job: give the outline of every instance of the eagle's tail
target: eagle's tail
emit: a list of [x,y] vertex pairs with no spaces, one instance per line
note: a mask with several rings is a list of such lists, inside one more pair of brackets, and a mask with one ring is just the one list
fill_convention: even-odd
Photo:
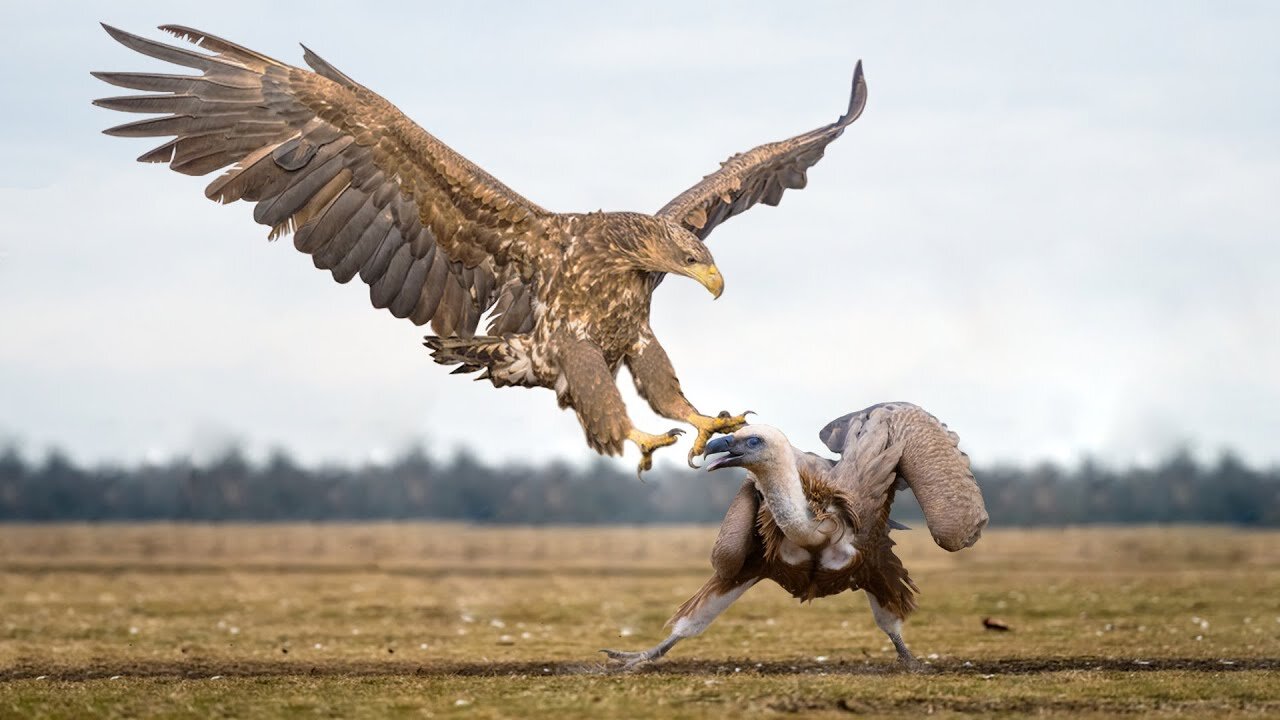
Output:
[[498,337],[490,336],[476,336],[471,338],[426,336],[423,344],[429,348],[435,362],[444,365],[457,365],[452,374],[463,374],[482,371],[476,380],[489,380],[497,387],[509,385],[537,385],[528,357],[524,352],[519,336]]

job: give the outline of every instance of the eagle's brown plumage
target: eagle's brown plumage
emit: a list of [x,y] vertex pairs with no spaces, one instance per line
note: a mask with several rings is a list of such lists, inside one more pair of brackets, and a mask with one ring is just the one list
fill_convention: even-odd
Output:
[[[229,168],[206,188],[211,200],[254,202],[254,220],[270,227],[272,239],[292,232],[295,246],[343,284],[358,276],[369,286],[372,305],[435,330],[426,342],[438,362],[477,372],[494,384],[554,388],[562,406],[574,408],[592,449],[616,455],[629,438],[640,446],[646,468],[652,451],[675,438],[641,433],[632,426],[614,381],[620,365],[627,363],[643,396],[663,416],[692,424],[699,430],[696,452],[713,433],[742,426],[742,416],[702,416],[684,396],[671,364],[648,324],[650,295],[666,273],[695,278],[718,296],[724,284],[702,240],[717,223],[759,202],[775,205],[786,187],[803,187],[805,171],[859,114],[867,96],[859,63],[849,111],[834,124],[736,156],[653,215],[634,213],[555,214],[527,200],[417,126],[387,101],[306,49],[304,59],[312,70],[294,67],[204,32],[171,24],[160,29],[200,46],[204,53],[157,42],[103,25],[113,38],[139,53],[199,71],[195,74],[98,72],[93,75],[111,84],[148,93],[100,99],[96,105],[119,111],[162,115],[108,129],[112,136],[173,138],[138,158],[194,176]],[[484,336],[475,334],[484,315],[490,316]]]
[[672,617],[673,632],[662,644],[641,653],[605,652],[626,665],[657,659],[679,640],[697,634],[742,593],[761,580],[771,579],[802,602],[861,588],[868,595],[877,623],[894,643],[904,664],[915,663],[900,635],[901,624],[915,609],[917,588],[892,548],[890,510],[898,484],[911,487],[925,509],[927,523],[939,545],[954,551],[974,544],[988,521],[981,494],[969,468],[968,458],[958,449],[958,437],[930,414],[910,403],[883,403],[839,418],[823,428],[821,439],[842,456],[836,462],[793,448],[782,433],[767,426],[749,425],[708,445],[707,453],[726,452],[707,467],[746,467],[751,473],[728,508],[711,556],[714,575]]

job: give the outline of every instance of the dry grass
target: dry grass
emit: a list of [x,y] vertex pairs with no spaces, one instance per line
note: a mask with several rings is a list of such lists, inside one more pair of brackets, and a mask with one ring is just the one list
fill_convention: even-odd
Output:
[[[643,672],[620,676],[600,672],[599,647],[646,647],[661,638],[664,618],[704,580],[713,528],[493,529],[436,524],[372,525],[116,525],[0,526],[0,716],[267,716],[301,712],[331,716],[700,716],[726,713],[1021,714],[1271,715],[1280,710],[1280,534],[1208,529],[1087,529],[991,532],[972,550],[950,555],[933,546],[925,532],[901,533],[902,555],[923,591],[921,609],[907,626],[907,641],[936,671],[924,675],[900,674],[859,593],[799,606],[774,586],[755,588],[701,637],[679,645],[669,660]],[[991,614],[1014,626],[1013,633],[987,633],[979,621]]]

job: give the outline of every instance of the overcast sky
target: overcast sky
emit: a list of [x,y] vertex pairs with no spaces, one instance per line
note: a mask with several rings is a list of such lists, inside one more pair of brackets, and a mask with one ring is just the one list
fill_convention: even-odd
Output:
[[[752,409],[808,448],[827,419],[881,400],[914,400],[952,425],[977,463],[1094,457],[1113,463],[1146,462],[1183,443],[1208,456],[1230,447],[1258,465],[1280,462],[1280,15],[1270,3],[722,3],[641,3],[627,10],[596,3],[415,3],[367,5],[313,1],[304,4],[247,2],[33,3],[7,6],[0,32],[0,85],[6,98],[0,149],[0,435],[35,451],[57,445],[88,461],[208,453],[236,439],[256,451],[283,446],[307,461],[378,459],[420,439],[443,454],[465,444],[496,460],[591,457],[575,420],[546,390],[501,389],[449,375],[421,347],[422,330],[370,307],[363,284],[338,285],[285,242],[268,244],[248,205],[218,206],[201,195],[206,182],[132,160],[158,142],[109,138],[98,131],[131,118],[92,107],[89,100],[121,92],[91,78],[88,71],[162,68],[116,44],[97,25],[99,19],[158,39],[161,22],[190,24],[298,65],[304,43],[519,192],[552,210],[655,210],[733,153],[827,123],[843,111],[854,61],[863,58],[870,89],[867,111],[809,174],[809,188],[722,224],[709,242],[728,283],[721,300],[682,277],[666,281],[654,299],[652,322],[692,401],[704,411]],[[648,412],[622,377],[633,419],[651,432],[672,426]],[[688,438],[666,458],[682,460]]]

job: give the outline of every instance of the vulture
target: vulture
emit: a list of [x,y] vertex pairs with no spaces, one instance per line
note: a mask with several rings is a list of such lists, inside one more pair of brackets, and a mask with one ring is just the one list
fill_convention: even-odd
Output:
[[974,545],[989,520],[983,499],[955,433],[921,408],[908,402],[878,404],[831,421],[819,434],[825,446],[842,457],[837,462],[794,448],[783,433],[770,426],[751,424],[707,443],[706,454],[725,453],[707,464],[708,471],[728,467],[745,467],[750,473],[726,513],[711,555],[714,575],[670,618],[671,634],[657,646],[641,652],[601,651],[625,669],[663,657],[679,640],[700,634],[715,618],[757,582],[769,578],[802,602],[851,590],[865,590],[876,625],[893,641],[900,662],[909,668],[919,667],[902,638],[902,623],[915,608],[916,587],[894,550],[889,530],[907,528],[888,518],[896,490],[910,488],[920,503],[935,543],[952,552]]
[[776,206],[787,188],[804,188],[807,171],[863,110],[867,94],[860,61],[855,69],[850,104],[840,119],[812,131],[737,154],[653,214],[624,212],[555,213],[526,199],[419,127],[386,100],[303,47],[308,71],[184,25],[163,25],[160,29],[201,49],[194,50],[155,41],[104,25],[110,36],[133,51],[196,71],[192,73],[94,72],[104,82],[144,93],[95,100],[97,106],[117,111],[160,115],[109,128],[108,136],[172,138],[137,158],[195,177],[226,169],[206,187],[206,196],[222,204],[242,199],[254,204],[253,219],[270,228],[269,239],[292,234],[295,247],[342,284],[358,277],[368,285],[372,305],[434,331],[424,340],[435,361],[499,386],[553,388],[561,408],[572,407],[592,449],[602,454],[619,455],[629,440],[641,451],[640,472],[651,467],[654,450],[675,443],[679,429],[653,435],[633,427],[616,384],[617,371],[626,364],[640,394],[659,415],[697,428],[690,464],[713,435],[742,428],[746,414],[703,415],[685,398],[673,366],[649,324],[651,295],[668,273],[691,277],[719,298],[725,283],[703,241],[719,223],[760,203]]

